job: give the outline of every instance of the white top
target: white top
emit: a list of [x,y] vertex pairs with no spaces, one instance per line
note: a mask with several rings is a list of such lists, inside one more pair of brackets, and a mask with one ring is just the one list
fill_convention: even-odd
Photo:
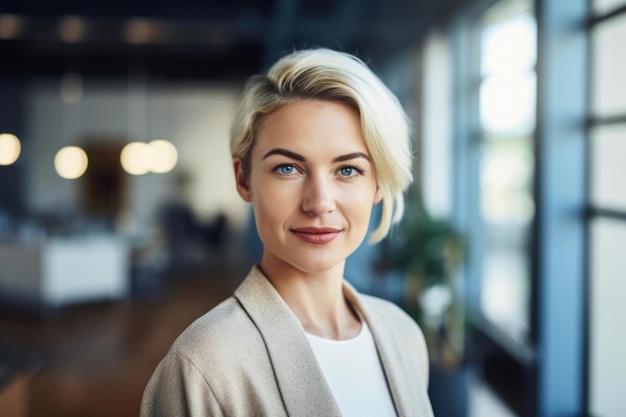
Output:
[[360,333],[356,337],[346,340],[332,340],[309,334],[307,336],[318,362],[344,417],[358,416],[397,417],[371,331],[363,320]]

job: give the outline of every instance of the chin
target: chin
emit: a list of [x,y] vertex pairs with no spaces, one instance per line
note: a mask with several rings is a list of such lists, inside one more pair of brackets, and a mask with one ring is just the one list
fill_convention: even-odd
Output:
[[333,258],[323,257],[318,257],[313,255],[307,256],[305,254],[297,259],[284,259],[288,263],[294,268],[306,273],[324,273],[332,270],[344,264],[346,258],[337,258],[335,255]]

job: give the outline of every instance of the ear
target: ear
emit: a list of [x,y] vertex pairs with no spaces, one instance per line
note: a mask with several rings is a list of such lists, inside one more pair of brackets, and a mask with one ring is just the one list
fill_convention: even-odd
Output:
[[235,176],[237,191],[244,201],[251,202],[251,193],[249,183],[249,179],[243,168],[243,161],[238,158],[233,159],[233,164]]
[[379,203],[382,199],[382,193],[378,187],[377,186],[374,198],[374,200],[373,204],[375,205]]

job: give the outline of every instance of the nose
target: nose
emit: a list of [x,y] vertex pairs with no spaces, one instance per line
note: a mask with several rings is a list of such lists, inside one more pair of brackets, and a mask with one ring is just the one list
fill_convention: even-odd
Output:
[[335,201],[332,192],[332,186],[329,182],[332,180],[326,179],[320,175],[313,176],[310,176],[305,183],[304,196],[302,202],[302,211],[309,213],[314,214],[319,216],[332,211],[335,209]]

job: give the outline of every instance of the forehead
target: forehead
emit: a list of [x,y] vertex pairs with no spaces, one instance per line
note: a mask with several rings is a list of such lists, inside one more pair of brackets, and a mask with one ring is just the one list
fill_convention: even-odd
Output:
[[259,127],[255,148],[294,147],[313,151],[320,148],[330,151],[334,149],[338,151],[345,148],[352,148],[368,154],[361,126],[361,121],[359,115],[349,107],[341,103],[316,100],[304,100],[283,106],[265,117]]

